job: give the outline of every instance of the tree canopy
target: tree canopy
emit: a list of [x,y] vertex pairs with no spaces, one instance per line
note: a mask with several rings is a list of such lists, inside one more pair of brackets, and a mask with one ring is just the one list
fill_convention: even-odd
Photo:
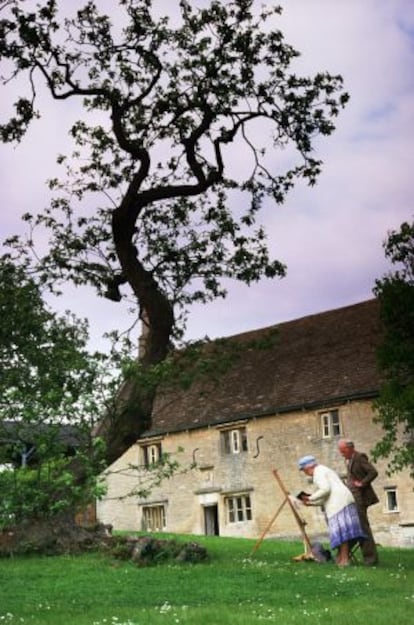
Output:
[[102,367],[107,357],[86,351],[88,332],[86,323],[70,315],[58,316],[47,307],[37,283],[21,269],[4,260],[0,265],[0,464],[4,465],[0,475],[0,489],[2,493],[0,508],[0,527],[10,521],[11,514],[15,522],[28,517],[47,517],[68,507],[72,510],[90,500],[97,484],[96,477],[104,457],[100,443],[92,437],[93,427],[100,414],[110,408],[105,396],[111,397],[108,386],[102,383],[106,369]]
[[[23,216],[30,228],[30,241],[13,238],[8,241],[11,257],[35,268],[43,284],[56,291],[62,281],[93,285],[98,294],[121,302],[125,297],[147,325],[146,348],[140,359],[145,368],[164,361],[174,338],[180,336],[188,306],[195,302],[207,302],[226,293],[222,279],[231,278],[250,284],[264,277],[284,276],[285,265],[269,256],[266,233],[258,220],[261,207],[280,204],[298,179],[314,184],[322,167],[313,150],[318,136],[332,134],[335,118],[348,99],[340,77],[321,72],[312,77],[296,75],[291,65],[299,53],[287,43],[277,25],[280,6],[263,7],[259,1],[247,0],[197,2],[181,1],[169,4],[170,15],[159,15],[160,3],[155,0],[121,0],[111,3],[111,15],[104,14],[108,3],[88,1],[77,11],[72,4],[56,0],[34,2],[7,0],[0,7],[0,55],[4,85],[17,81],[19,92],[13,115],[0,124],[0,138],[5,142],[19,142],[42,111],[38,110],[38,93],[45,88],[56,104],[77,99],[81,107],[80,119],[69,130],[75,146],[72,155],[57,157],[66,173],[49,183],[55,197],[44,212]],[[118,437],[111,458],[118,456],[149,422],[153,392],[143,388],[135,391],[134,411],[125,411],[104,430],[107,437]],[[50,240],[47,252],[31,256],[37,228],[46,228]]]
[[374,457],[389,457],[389,468],[391,472],[409,467],[414,477],[414,223],[404,222],[399,230],[390,232],[384,246],[386,256],[396,268],[381,279],[377,280],[374,292],[379,300],[384,332],[384,340],[379,351],[379,362],[385,378],[377,405],[378,419],[384,430],[383,438],[374,447]]

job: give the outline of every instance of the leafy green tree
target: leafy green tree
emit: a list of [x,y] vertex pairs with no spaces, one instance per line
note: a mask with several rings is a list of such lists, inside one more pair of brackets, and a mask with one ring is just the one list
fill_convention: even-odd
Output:
[[379,363],[385,375],[385,380],[376,406],[378,410],[378,419],[384,430],[383,438],[377,443],[373,451],[375,457],[389,457],[389,471],[394,472],[409,467],[414,477],[414,222],[410,223],[404,222],[399,230],[390,233],[384,245],[385,253],[396,269],[377,281],[374,291],[380,303],[381,316],[384,329],[384,340],[379,352]]
[[70,315],[58,316],[47,308],[38,285],[20,268],[4,260],[0,264],[0,463],[2,467],[0,474],[0,526],[25,519],[46,518],[67,511],[73,511],[91,501],[100,489],[97,479],[104,458],[101,442],[91,435],[97,416],[109,408],[100,382],[106,370],[103,366],[106,358],[98,354],[89,354],[86,349],[88,335],[86,323]]
[[[58,157],[67,174],[49,182],[56,196],[42,214],[24,216],[31,229],[29,241],[13,238],[8,242],[16,257],[28,262],[37,227],[45,227],[49,235],[49,250],[37,259],[35,268],[43,283],[56,291],[63,280],[94,286],[98,294],[119,301],[125,298],[147,325],[146,351],[141,356],[141,368],[157,367],[168,355],[173,340],[182,336],[186,310],[194,302],[206,302],[225,294],[223,279],[237,279],[247,284],[284,275],[285,266],[269,256],[266,234],[257,219],[266,199],[275,205],[282,203],[296,181],[302,179],[313,186],[321,170],[321,161],[314,157],[314,141],[321,135],[330,135],[334,128],[333,121],[348,99],[340,77],[321,72],[312,77],[296,75],[290,66],[299,53],[286,43],[276,23],[281,7],[264,8],[257,0],[210,1],[205,8],[196,8],[197,2],[163,3],[174,9],[169,17],[156,14],[159,3],[148,0],[119,0],[111,3],[111,16],[102,13],[109,3],[90,1],[74,13],[72,4],[51,0],[27,3],[23,0],[4,1],[0,26],[0,57],[5,64],[4,84],[19,80],[20,96],[15,103],[15,114],[0,126],[0,136],[4,142],[19,142],[38,115],[37,95],[45,86],[55,103],[77,100],[82,105],[81,118],[69,131],[75,145],[72,157]],[[156,384],[131,384],[116,418],[103,421],[100,432],[107,442],[107,462],[116,459],[149,424]],[[235,158],[243,160],[241,168],[233,166]]]

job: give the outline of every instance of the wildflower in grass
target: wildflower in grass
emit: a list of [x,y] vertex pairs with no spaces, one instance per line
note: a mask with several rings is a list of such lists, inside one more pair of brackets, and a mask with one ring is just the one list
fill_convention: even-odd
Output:
[[163,614],[168,613],[171,609],[172,608],[171,603],[170,605],[168,601],[165,601],[163,605],[160,608],[160,613]]

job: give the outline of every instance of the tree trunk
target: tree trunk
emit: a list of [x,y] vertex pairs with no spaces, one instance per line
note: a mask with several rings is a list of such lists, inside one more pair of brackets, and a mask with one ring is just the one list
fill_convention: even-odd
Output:
[[[151,273],[144,268],[138,257],[137,251],[132,241],[135,227],[135,218],[130,217],[132,212],[136,215],[136,208],[128,198],[128,193],[122,204],[113,214],[112,224],[115,245],[124,277],[131,287],[137,300],[141,316],[146,326],[145,345],[139,357],[143,367],[150,367],[163,361],[168,354],[171,334],[174,323],[173,307],[157,285]],[[120,391],[115,414],[105,416],[95,431],[95,435],[103,437],[106,444],[106,459],[108,466],[123,454],[151,424],[151,416],[155,392],[154,388],[143,388],[129,380]]]

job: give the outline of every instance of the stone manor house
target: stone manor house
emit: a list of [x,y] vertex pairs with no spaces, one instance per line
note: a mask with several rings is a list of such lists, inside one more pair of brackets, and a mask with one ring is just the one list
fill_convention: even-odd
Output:
[[[300,456],[310,453],[345,477],[345,462],[336,450],[339,437],[352,438],[358,450],[368,452],[381,435],[381,427],[373,421],[373,403],[378,394],[380,378],[376,360],[376,351],[381,339],[378,303],[375,299],[230,337],[229,344],[239,347],[238,356],[225,372],[198,380],[185,390],[177,388],[159,393],[154,409],[152,426],[132,447],[109,468],[106,475],[108,490],[104,499],[97,504],[97,516],[100,521],[111,524],[115,530],[136,530],[258,538],[264,533],[270,538],[300,538],[300,531],[289,505],[283,507],[269,529],[269,523],[286,497],[273,473],[275,468],[285,487],[292,495],[312,487],[298,470],[297,461]],[[376,541],[383,545],[414,547],[414,482],[407,471],[387,476],[385,460],[376,463],[379,474],[373,485],[381,502],[370,508],[370,519]],[[180,463],[179,471],[143,496],[129,494],[145,486],[152,467],[166,452]],[[308,537],[327,537],[326,522],[320,509],[300,507],[300,515],[305,520]]]

